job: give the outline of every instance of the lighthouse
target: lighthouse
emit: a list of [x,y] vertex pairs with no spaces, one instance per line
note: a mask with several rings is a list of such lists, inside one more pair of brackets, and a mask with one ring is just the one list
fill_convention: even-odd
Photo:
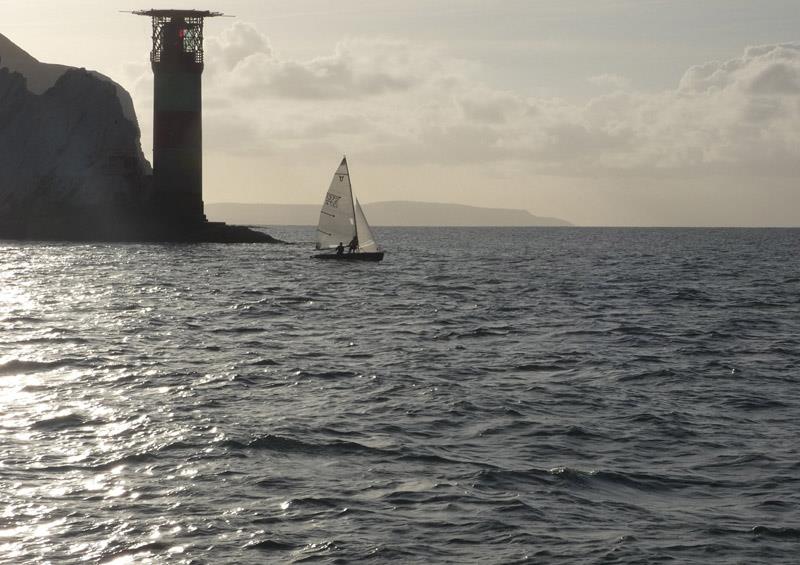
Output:
[[153,199],[159,215],[176,223],[189,225],[205,222],[202,188],[202,88],[201,79],[204,66],[203,39],[204,18],[222,16],[216,12],[192,10],[145,10],[132,13],[152,17],[152,48],[150,59],[154,74]]

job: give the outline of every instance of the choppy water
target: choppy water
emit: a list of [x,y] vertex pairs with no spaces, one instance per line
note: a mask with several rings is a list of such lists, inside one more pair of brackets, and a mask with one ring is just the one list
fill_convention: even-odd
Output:
[[[85,245],[0,243],[0,563],[264,563],[268,562],[377,563],[795,563],[800,555],[800,398],[798,388],[800,353],[800,230],[379,229],[389,253],[384,264],[348,265],[309,261],[310,245]],[[309,241],[311,229],[272,231],[294,241]]]

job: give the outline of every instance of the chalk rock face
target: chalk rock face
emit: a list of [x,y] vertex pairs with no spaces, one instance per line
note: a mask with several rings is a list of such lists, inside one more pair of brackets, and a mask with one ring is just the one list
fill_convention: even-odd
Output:
[[81,69],[40,63],[0,34],[0,223],[0,234],[24,228],[36,232],[50,221],[53,225],[80,224],[86,232],[91,231],[92,222],[114,224],[130,203],[142,202],[152,171],[141,150],[139,129],[130,97],[121,87],[102,75]]
[[278,241],[263,232],[217,222],[198,221],[190,224],[164,210],[153,192],[152,171],[141,150],[140,133],[130,95],[107,77],[95,72],[58,65],[41,63],[0,34],[0,239],[28,239],[102,241],[160,241],[240,243],[269,243]]

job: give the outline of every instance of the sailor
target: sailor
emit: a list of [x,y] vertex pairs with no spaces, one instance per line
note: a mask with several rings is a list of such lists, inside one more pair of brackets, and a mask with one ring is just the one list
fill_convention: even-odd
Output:
[[336,255],[343,255],[344,251],[344,247],[342,242],[339,242],[339,244],[336,248]]
[[354,236],[350,242],[348,248],[348,253],[352,253],[358,249],[358,239],[357,235],[354,235]]

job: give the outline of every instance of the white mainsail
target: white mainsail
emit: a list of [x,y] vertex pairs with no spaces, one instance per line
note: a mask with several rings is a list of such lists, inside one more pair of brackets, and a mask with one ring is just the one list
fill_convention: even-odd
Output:
[[328,249],[337,247],[341,243],[346,247],[356,233],[355,210],[347,162],[345,156],[333,177],[321,210],[317,231],[316,249]]
[[378,251],[378,246],[375,241],[369,225],[357,199],[355,199],[355,221],[358,238],[359,250],[367,252],[374,252]]

